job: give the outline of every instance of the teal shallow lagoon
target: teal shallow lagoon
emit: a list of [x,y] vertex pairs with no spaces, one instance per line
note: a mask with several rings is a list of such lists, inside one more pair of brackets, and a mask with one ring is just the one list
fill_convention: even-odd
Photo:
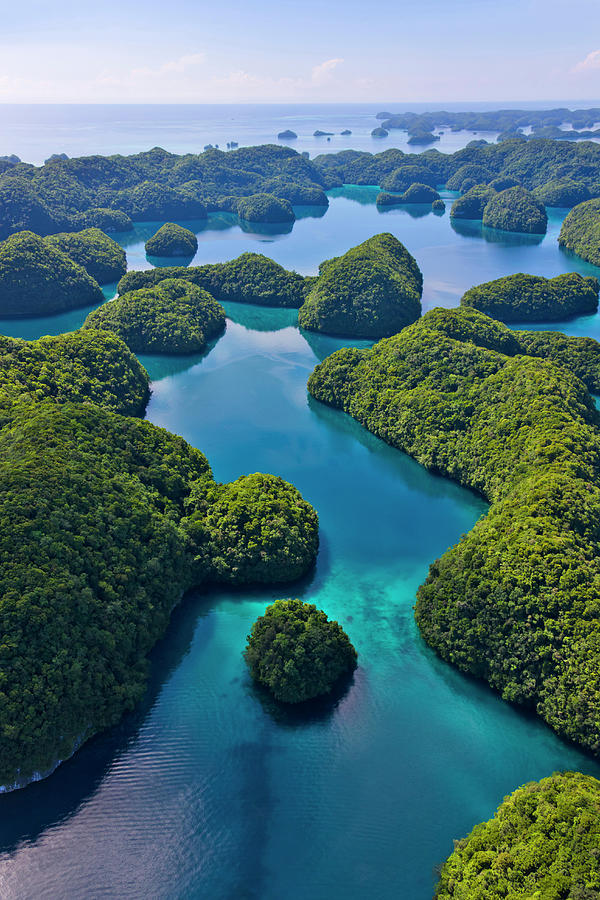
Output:
[[[439,661],[421,641],[411,616],[415,593],[430,564],[487,509],[479,498],[426,470],[370,435],[349,418],[307,399],[306,380],[315,363],[345,342],[301,333],[295,326],[295,312],[228,305],[228,330],[207,355],[187,358],[143,357],[154,382],[147,418],[182,435],[206,453],[220,481],[253,471],[271,471],[292,480],[320,513],[322,546],[316,571],[302,584],[283,589],[190,596],[175,612],[170,630],[153,655],[152,679],[145,702],[117,728],[91,742],[46,781],[0,799],[0,897],[38,897],[293,898],[430,898],[435,868],[473,824],[489,817],[504,795],[523,782],[569,767],[600,775],[600,765],[559,740],[537,720],[504,703],[488,689]],[[454,305],[469,284],[521,270],[550,275],[576,268],[555,244],[560,213],[552,223],[554,233],[539,244],[491,241],[454,232],[447,217],[413,217],[403,208],[385,214],[340,195],[323,218],[299,220],[290,235],[266,242],[237,228],[203,231],[197,262],[231,258],[246,249],[258,249],[301,271],[314,271],[318,262],[383,229],[394,231],[408,246],[425,272],[427,305]],[[251,623],[274,597],[290,595],[311,599],[341,622],[359,651],[359,666],[349,691],[334,705],[320,704],[311,715],[280,712],[252,688],[241,655]],[[135,241],[128,249],[130,267],[139,265]],[[597,318],[571,323],[592,332]],[[77,327],[86,311],[70,314],[69,327]],[[31,336],[48,325],[28,320]]]

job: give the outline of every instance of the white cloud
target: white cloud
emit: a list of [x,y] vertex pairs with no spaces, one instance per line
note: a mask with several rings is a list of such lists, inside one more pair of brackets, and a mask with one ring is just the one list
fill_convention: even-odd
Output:
[[324,61],[312,69],[312,82],[317,85],[320,85],[330,80],[335,69],[344,62],[344,58],[335,58]]
[[575,65],[572,72],[585,72],[597,69],[600,69],[600,49],[591,52],[581,61]]
[[184,74],[190,69],[202,64],[206,58],[204,53],[196,53],[184,55],[174,60],[170,60],[164,63],[157,68],[145,67],[134,68],[131,73],[134,78],[162,76],[173,74]]

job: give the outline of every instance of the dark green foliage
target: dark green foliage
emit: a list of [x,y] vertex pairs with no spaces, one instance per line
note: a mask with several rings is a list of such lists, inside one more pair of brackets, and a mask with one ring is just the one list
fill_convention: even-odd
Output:
[[277,700],[288,703],[302,702],[330,692],[342,677],[352,672],[356,666],[357,654],[347,635],[336,621],[329,621],[327,615],[312,604],[290,599],[277,601],[266,609],[264,615],[257,619],[248,638],[245,657],[252,678],[269,689]]
[[187,502],[188,517],[184,523],[194,546],[196,565],[209,581],[239,584],[278,583],[298,579],[310,567],[318,552],[318,518],[315,511],[292,485],[273,475],[252,474],[225,485],[199,485]]
[[573,252],[585,260],[600,267],[600,198],[596,198],[577,205],[566,217],[562,225],[559,237],[559,245]]
[[193,232],[174,223],[166,223],[145,243],[145,250],[148,255],[168,257],[181,257],[194,256],[198,248],[197,237]]
[[450,215],[455,218],[474,220],[481,220],[486,206],[496,193],[495,189],[490,185],[476,185],[468,190],[465,194],[455,200],[452,206]]
[[298,136],[295,132],[289,129],[287,129],[277,134],[278,139],[289,140],[298,138]]
[[206,208],[203,202],[184,190],[149,181],[145,181],[132,188],[122,190],[117,194],[112,203],[115,209],[123,211],[134,221],[145,220],[149,221],[171,219],[206,219]]
[[113,301],[102,306],[88,315],[83,327],[110,331],[116,333],[132,351],[138,353],[152,353],[185,354],[201,352],[209,341],[222,332],[225,326],[225,312],[219,303],[205,290],[185,280],[172,278],[160,281],[157,285],[125,293]]
[[[115,723],[143,694],[147,669],[146,655],[167,626],[170,612],[187,588],[216,580],[227,583],[281,581],[298,577],[314,562],[318,542],[316,514],[292,486],[275,477],[255,475],[228,485],[215,485],[206,458],[179,438],[142,420],[119,416],[92,404],[19,401],[8,405],[0,435],[0,784],[18,787],[36,773],[45,773],[97,731]],[[23,395],[47,395],[47,386],[59,371],[15,364],[14,383],[23,376],[28,390]],[[72,350],[97,341],[108,349],[122,347],[116,338],[91,332],[73,340]],[[77,367],[68,361],[65,385],[58,380],[58,401],[69,395],[68,380],[77,376]],[[26,347],[22,341],[16,349],[22,363]],[[112,402],[101,390],[94,399]],[[117,367],[110,376],[119,379]]]
[[[600,109],[584,109],[572,110],[564,108],[542,110],[513,110],[509,109],[482,111],[470,111],[450,112],[446,110],[430,111],[420,113],[408,112],[402,114],[378,113],[376,118],[382,120],[384,127],[408,130],[432,130],[439,127],[448,127],[454,132],[468,130],[472,132],[483,131],[514,131],[530,125],[536,134],[542,128],[553,126],[557,128],[564,123],[571,123],[574,129],[591,128],[600,118]],[[569,132],[563,132],[564,137],[568,138]]]
[[302,305],[312,281],[294,272],[287,271],[277,263],[261,254],[246,253],[231,261],[194,267],[163,267],[147,271],[130,271],[122,278],[118,286],[119,294],[160,283],[166,278],[184,279],[205,289],[221,302],[231,301],[277,307],[298,308]]
[[514,187],[519,185],[519,181],[514,177],[507,175],[502,175],[492,180],[488,186],[494,189],[495,191],[500,192],[509,188]]
[[438,197],[438,199],[434,200],[432,204],[432,209],[436,214],[445,213],[446,207],[444,200]]
[[415,164],[410,165],[404,165],[395,169],[388,175],[381,179],[381,187],[383,191],[400,192],[405,192],[412,184],[417,183],[428,185],[431,187],[436,187],[436,177],[426,166]]
[[420,316],[421,308],[422,276],[416,261],[401,243],[392,234],[384,233],[371,238],[339,257],[321,264],[319,276],[299,312],[299,325],[308,330],[362,337],[375,337],[394,333]]
[[111,411],[129,415],[143,414],[149,395],[149,382],[147,373],[137,359],[118,337],[110,334],[90,330],[45,337],[32,341],[0,336],[0,424],[8,408],[18,400],[36,400],[51,399],[57,402],[74,401],[81,403],[95,403]]
[[[434,142],[440,140],[439,136],[437,136],[430,132],[424,131],[419,131],[412,134],[408,139],[407,143],[411,145],[426,145]],[[387,137],[387,131],[385,135]]]
[[117,281],[124,275],[127,269],[126,254],[122,247],[115,241],[97,228],[88,228],[80,232],[62,233],[49,236],[45,240],[46,244],[61,251],[85,269],[88,274],[100,284],[104,284]]
[[381,127],[377,127],[371,131],[371,136],[379,138],[384,138],[388,136],[388,131]]
[[240,199],[237,204],[237,209],[240,219],[253,222],[268,223],[277,223],[294,222],[295,216],[291,204],[286,200],[280,199],[272,194],[264,193],[258,193],[251,196]]
[[492,180],[493,176],[491,172],[482,166],[474,163],[472,164],[467,163],[459,168],[448,180],[446,186],[450,190],[466,191],[465,184],[466,180],[471,180],[472,184],[487,184]]
[[516,186],[497,193],[490,200],[484,210],[483,225],[506,231],[537,234],[545,234],[547,226],[547,216],[543,203],[536,199],[531,192],[520,186]]
[[418,183],[413,183],[404,193],[401,199],[402,203],[432,203],[440,199],[440,196],[435,189],[427,185]]
[[435,894],[437,900],[532,900],[536,898],[543,900],[592,900],[600,895],[600,783],[593,777],[579,773],[557,773],[538,782],[530,782],[505,798],[492,819],[476,826],[468,837],[456,842],[454,851],[443,866]]
[[[430,469],[445,474],[487,496],[491,509],[460,542],[434,563],[417,596],[416,619],[422,635],[443,659],[489,682],[505,699],[532,707],[554,730],[599,754],[600,680],[600,605],[597,600],[600,577],[600,417],[584,384],[563,365],[524,355],[511,356],[485,347],[503,327],[471,309],[437,310],[370,350],[342,349],[316,367],[308,382],[313,397],[348,412],[367,428],[392,445],[407,452]],[[484,337],[479,338],[478,316]]]
[[0,317],[18,317],[40,315],[62,312],[73,308],[101,303],[104,298],[98,283],[88,275],[84,269],[61,251],[46,244],[45,240],[32,232],[26,231],[12,235],[0,244]]
[[80,214],[75,220],[80,220],[81,227],[94,227],[106,232],[120,233],[130,231],[133,227],[133,223],[130,217],[122,211],[116,210],[97,208],[92,208]]
[[377,194],[376,201],[376,205],[382,207],[398,205],[403,203],[402,194],[393,194],[385,191],[381,191]]
[[597,311],[599,284],[595,277],[583,277],[576,273],[563,274],[553,278],[518,273],[472,287],[461,298],[461,305],[473,307],[504,322],[524,322],[557,321]]
[[590,199],[590,193],[586,185],[578,183],[569,178],[554,179],[538,187],[533,191],[535,197],[548,207],[554,207],[571,208],[584,201]]
[[300,206],[328,206],[329,202],[327,196],[320,185],[291,181],[284,176],[278,176],[264,182],[263,187],[264,191],[287,201],[292,204]]
[[29,230],[44,235],[56,230],[56,221],[45,204],[37,195],[30,182],[24,178],[10,177],[0,178],[0,239],[4,239],[14,232]]

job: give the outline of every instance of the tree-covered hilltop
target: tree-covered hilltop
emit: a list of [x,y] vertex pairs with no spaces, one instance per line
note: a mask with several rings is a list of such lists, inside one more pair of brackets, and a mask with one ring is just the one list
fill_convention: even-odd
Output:
[[437,181],[435,174],[425,165],[414,164],[400,166],[381,179],[381,190],[391,192],[402,193],[408,189],[411,185],[417,183],[427,185],[435,189]]
[[338,622],[329,620],[326,614],[314,605],[291,599],[274,601],[253,624],[245,652],[245,657],[252,679],[269,689],[277,700],[287,703],[297,703],[330,693],[343,677],[348,675],[356,668],[357,652]]
[[[249,579],[272,583],[293,580],[313,563],[318,543],[316,513],[292,487],[280,479],[254,475],[230,485],[216,486],[205,457],[181,439],[142,420],[120,416],[89,403],[16,402],[9,408],[0,436],[0,634],[0,784],[18,786],[37,773],[45,773],[92,735],[113,723],[139,700],[145,685],[148,652],[166,628],[171,610],[188,587],[207,583],[237,583],[241,569]],[[257,561],[256,535],[267,535],[261,559]]]
[[145,243],[145,250],[148,255],[168,257],[183,257],[194,256],[198,248],[198,241],[196,235],[188,229],[174,223],[166,223]]
[[564,274],[551,278],[518,273],[474,286],[466,291],[460,300],[461,305],[473,307],[503,322],[524,322],[557,321],[584,314],[596,312],[598,308],[599,281],[593,277],[583,277],[576,273]]
[[526,784],[504,799],[493,818],[476,826],[466,838],[455,842],[455,849],[443,866],[435,894],[436,900],[529,900],[533,898],[566,898],[592,900],[600,895],[600,782],[593,777],[579,773],[568,772],[555,774],[540,781]]
[[342,256],[321,263],[318,277],[299,312],[299,325],[307,330],[360,337],[376,337],[394,333],[420,316],[421,311],[422,275],[416,261],[404,246],[391,234],[384,233],[368,239]]
[[450,213],[451,217],[455,218],[473,220],[482,220],[485,208],[496,192],[491,185],[476,184],[465,193],[453,202]]
[[494,145],[475,142],[452,154],[444,154],[433,148],[420,153],[405,153],[393,147],[378,154],[351,150],[322,155],[311,161],[290,147],[278,145],[240,148],[226,152],[211,147],[201,154],[175,155],[159,148],[130,156],[90,157],[52,160],[39,167],[18,162],[0,166],[0,239],[20,230],[32,230],[41,235],[98,226],[103,230],[125,230],[133,220],[178,220],[204,217],[207,211],[220,210],[236,211],[239,200],[267,192],[291,204],[326,205],[325,190],[345,183],[379,185],[387,191],[406,191],[415,181],[433,187],[458,182],[463,193],[477,182],[490,182],[499,192],[498,179],[502,179],[507,187],[519,184],[530,190],[539,189],[540,196],[553,204],[566,185],[569,195],[600,196],[600,146],[590,142],[577,144],[558,140],[539,139],[520,142],[511,139]]
[[348,412],[372,432],[436,472],[443,473],[483,494],[492,503],[489,511],[461,541],[432,564],[427,580],[417,593],[416,620],[424,638],[443,659],[488,682],[506,699],[532,708],[558,733],[599,754],[600,681],[600,610],[597,587],[600,575],[600,417],[584,384],[563,365],[525,355],[511,355],[488,348],[491,336],[504,327],[472,309],[436,310],[393,337],[379,342],[370,350],[342,349],[318,365],[308,381],[309,392],[317,399]]
[[[444,110],[422,112],[422,113],[409,112],[394,114],[384,111],[377,114],[376,118],[382,121],[382,126],[387,129],[401,129],[411,133],[417,130],[431,131],[438,127],[449,128],[453,132],[465,130],[476,132],[480,131],[515,132],[524,127],[532,127],[532,133],[529,137],[533,140],[541,132],[550,128],[559,133],[562,140],[573,141],[583,136],[590,136],[599,133],[590,130],[600,119],[600,110],[591,108],[571,110],[566,107],[542,110],[511,110],[467,111],[451,112]],[[560,131],[560,126],[566,123],[571,124],[573,131]]]
[[127,269],[126,254],[123,248],[115,241],[98,228],[91,227],[79,232],[61,233],[50,236],[45,239],[46,244],[61,251],[85,269],[87,273],[101,285],[118,281],[125,273]]
[[86,319],[83,328],[114,332],[134,353],[175,354],[198,353],[205,349],[208,342],[224,330],[226,317],[223,307],[205,290],[185,280],[172,278],[160,281],[157,285],[128,292],[91,312]]
[[231,301],[277,307],[300,308],[313,281],[285,268],[261,254],[245,253],[225,263],[208,264],[200,266],[161,267],[152,270],[128,272],[118,283],[119,294],[155,285],[167,278],[183,279],[205,289],[221,302]]
[[290,202],[267,193],[258,193],[248,197],[242,198],[237,202],[237,212],[240,219],[250,222],[273,224],[292,222],[296,219]]
[[25,231],[13,235],[0,243],[0,317],[16,317],[37,316],[61,312],[78,307],[99,304],[104,300],[99,284],[87,274],[84,268],[60,250],[45,243],[44,239],[31,232]]
[[81,403],[95,403],[109,410],[127,415],[142,415],[149,396],[149,381],[147,373],[138,360],[117,336],[103,332],[88,330],[46,337],[31,341],[0,336],[0,426],[7,409],[18,400],[34,400],[51,399],[57,402],[75,401]]
[[536,188],[533,193],[535,197],[539,200],[547,207],[571,208],[589,199],[590,199],[590,191],[586,185],[573,180],[572,178],[556,178]]
[[596,198],[582,203],[574,207],[563,222],[559,237],[559,245],[570,251],[596,266],[600,266],[600,199]]
[[545,234],[547,227],[547,216],[544,205],[528,190],[520,186],[516,186],[494,194],[485,207],[483,214],[483,222],[485,226],[507,231],[531,234]]

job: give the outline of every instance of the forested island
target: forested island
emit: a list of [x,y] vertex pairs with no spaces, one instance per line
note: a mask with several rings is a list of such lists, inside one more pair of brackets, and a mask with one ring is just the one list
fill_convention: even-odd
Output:
[[576,273],[563,274],[549,279],[544,277],[518,273],[472,287],[461,298],[461,305],[470,306],[504,322],[522,322],[557,321],[580,315],[597,312],[599,283],[596,277],[584,277]]
[[473,309],[434,310],[393,337],[381,341],[369,350],[342,349],[318,365],[308,381],[309,392],[318,400],[349,413],[371,431],[435,472],[444,473],[488,498],[491,509],[461,541],[434,563],[417,596],[416,621],[424,638],[443,659],[490,683],[504,698],[536,711],[555,731],[597,754],[600,750],[597,722],[600,714],[600,694],[595,675],[600,664],[600,623],[595,584],[600,575],[596,508],[600,502],[600,419],[591,396],[563,358],[560,365],[545,359],[507,353],[507,329]]
[[5,640],[0,651],[1,674],[0,782],[9,790],[48,773],[93,734],[115,723],[143,694],[148,667],[145,656],[167,627],[171,610],[189,587],[211,583],[275,583],[295,580],[313,564],[318,548],[318,520],[314,510],[291,485],[271,475],[252,475],[222,486],[214,481],[206,458],[182,439],[144,421],[121,414],[142,413],[148,396],[148,376],[120,338],[105,331],[88,330],[32,342],[3,338],[0,386],[1,529],[0,548],[0,627]]
[[503,898],[554,898],[565,897],[591,900],[600,895],[600,867],[598,863],[600,848],[600,782],[595,778],[578,773],[569,772],[555,775],[522,786],[503,801],[492,819],[476,826],[468,837],[455,842],[455,850],[443,866],[435,895],[436,900],[499,900]]
[[563,222],[559,237],[559,244],[566,249],[573,252],[585,260],[600,267],[600,199],[596,198],[582,203],[571,210]]
[[[406,192],[414,184],[443,187],[464,193],[481,184],[499,193],[518,188],[528,190],[525,220],[542,216],[543,205],[570,205],[600,196],[600,146],[590,142],[575,143],[538,138],[524,142],[513,138],[494,144],[476,143],[449,155],[432,148],[413,155],[394,148],[377,154],[351,150],[309,158],[284,145],[268,145],[223,151],[211,147],[201,154],[175,155],[159,148],[131,156],[54,159],[39,167],[9,159],[0,162],[0,239],[23,229],[42,235],[96,227],[108,232],[127,229],[133,221],[181,221],[205,218],[210,211],[225,211],[238,215],[241,221],[274,224],[294,223],[293,205],[327,206],[326,190],[345,184],[376,185],[391,193]],[[511,226],[511,206],[522,208],[523,191],[503,196],[506,209],[498,210],[493,228]],[[541,231],[539,224],[523,229]]]
[[193,257],[198,248],[198,242],[195,234],[188,229],[174,223],[165,223],[145,244],[146,253],[151,256],[174,257]]
[[210,341],[225,330],[225,311],[210,293],[187,280],[168,278],[153,286],[127,292],[89,314],[83,327],[112,332],[119,336],[133,352],[155,354],[187,354],[202,352]]
[[330,693],[343,678],[351,673],[356,667],[357,654],[347,635],[337,622],[328,620],[327,615],[312,604],[290,599],[277,601],[266,609],[265,614],[255,621],[246,646],[245,657],[252,679],[269,689],[276,699],[285,703],[299,703]]

